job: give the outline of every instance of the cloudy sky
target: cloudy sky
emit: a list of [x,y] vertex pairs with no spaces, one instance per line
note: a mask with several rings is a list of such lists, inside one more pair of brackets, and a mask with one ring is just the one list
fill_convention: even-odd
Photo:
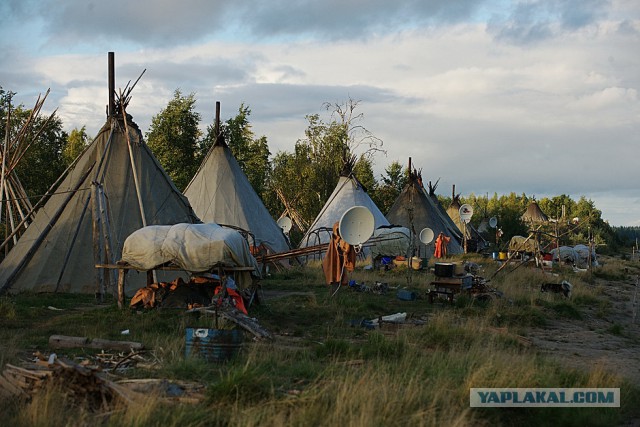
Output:
[[235,115],[241,102],[251,108],[250,120],[257,136],[266,135],[272,152],[291,150],[308,125],[304,115],[317,113],[330,120],[322,104],[358,100],[363,126],[383,141],[388,154],[375,157],[375,171],[379,176],[394,159],[406,165],[410,156],[427,181],[440,179],[439,193],[449,195],[452,183],[464,195],[523,193],[539,198],[563,194],[592,199],[611,225],[640,225],[640,181],[638,147],[640,131],[640,3],[636,0],[370,0],[268,0],[180,0],[3,0],[0,4],[0,87],[17,93],[15,100],[31,108],[38,94],[52,88],[46,107],[57,109],[67,131],[86,125],[88,134],[95,135],[104,122],[107,99],[107,52],[115,51],[117,88],[121,88],[147,70],[135,89],[128,110],[145,133],[153,116],[161,111],[179,88],[184,94],[195,93],[204,128],[213,121],[216,100],[221,102],[223,121]]

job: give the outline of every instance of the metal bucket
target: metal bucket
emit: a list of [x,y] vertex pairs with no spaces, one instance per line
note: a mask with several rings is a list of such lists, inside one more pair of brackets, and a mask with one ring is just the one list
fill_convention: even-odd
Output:
[[435,276],[440,277],[452,277],[454,272],[454,264],[450,263],[435,263],[434,272]]
[[186,328],[186,344],[185,353],[187,357],[194,356],[203,358],[208,361],[215,362],[224,362],[230,360],[238,351],[242,345],[242,332],[236,329],[230,330],[211,329],[201,328]]

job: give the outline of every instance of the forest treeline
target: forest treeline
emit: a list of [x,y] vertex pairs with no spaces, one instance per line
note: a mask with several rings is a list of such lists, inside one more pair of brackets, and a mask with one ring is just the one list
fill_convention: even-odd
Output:
[[[250,120],[251,110],[248,105],[240,104],[233,116],[222,122],[219,130],[255,190],[275,220],[289,210],[289,215],[295,212],[301,228],[310,225],[334,189],[347,158],[355,161],[353,172],[383,213],[387,212],[407,182],[408,172],[405,159],[392,159],[379,177],[374,175],[373,164],[388,155],[386,145],[365,127],[359,101],[348,99],[348,101],[323,104],[322,113],[307,114],[304,137],[292,142],[293,150],[271,153],[266,135],[255,135]],[[186,187],[217,137],[213,121],[202,131],[202,117],[196,110],[196,94],[183,94],[178,88],[165,107],[153,116],[149,130],[144,135],[148,145],[181,192]],[[91,140],[85,127],[66,133],[60,118],[54,112],[53,119],[47,122],[44,132],[25,136],[31,139],[29,149],[15,169],[33,204],[48,189]],[[640,227],[612,227],[606,222],[592,200],[581,197],[577,200],[564,194],[536,200],[543,212],[555,220],[555,228],[569,227],[573,231],[565,237],[566,244],[585,243],[590,239],[606,251],[617,251],[620,247],[635,244]],[[484,220],[495,216],[503,235],[498,244],[506,242],[513,235],[528,235],[529,227],[520,219],[534,197],[513,192],[507,195],[490,194],[461,196],[459,201],[472,205],[475,213],[470,223],[476,227]],[[18,132],[31,110],[23,105],[13,105],[14,93],[0,88],[0,132],[6,138]],[[437,196],[445,209],[450,205],[452,196]],[[423,181],[436,183],[440,177],[425,177]],[[291,234],[294,242],[301,234],[299,229]],[[495,243],[495,234],[487,237],[490,242]],[[438,189],[440,193],[449,193],[451,189]],[[10,111],[11,119],[6,121]]]

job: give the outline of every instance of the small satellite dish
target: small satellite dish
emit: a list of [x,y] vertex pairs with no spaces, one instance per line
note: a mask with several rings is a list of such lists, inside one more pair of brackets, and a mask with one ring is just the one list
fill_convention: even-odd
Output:
[[282,229],[284,233],[288,233],[291,230],[292,226],[292,222],[290,218],[286,216],[283,217],[282,217],[277,221],[277,225]]
[[423,228],[425,229],[422,229],[419,235],[419,238],[422,243],[426,245],[432,242],[434,238],[434,233],[432,229],[428,228]]
[[354,206],[346,211],[340,219],[338,228],[341,238],[350,244],[356,246],[361,245],[371,237],[374,231],[375,222],[373,214],[371,213],[369,209],[363,206]]
[[472,206],[467,204],[463,204],[459,209],[459,214],[460,218],[464,223],[468,223],[470,220],[473,214],[473,210]]
[[492,228],[496,228],[498,221],[496,217],[491,217],[489,220],[489,226]]

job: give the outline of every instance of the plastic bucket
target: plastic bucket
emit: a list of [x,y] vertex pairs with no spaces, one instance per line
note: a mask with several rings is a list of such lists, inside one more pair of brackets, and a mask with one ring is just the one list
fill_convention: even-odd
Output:
[[497,252],[493,252],[492,254],[492,258],[493,260],[497,260],[498,258],[498,254]]
[[201,328],[186,328],[186,344],[185,353],[187,357],[201,357],[208,361],[215,362],[225,362],[232,358],[242,346],[242,332],[236,329],[230,330],[211,329]]
[[500,252],[499,255],[499,260],[506,260],[507,258],[508,257],[506,252]]

